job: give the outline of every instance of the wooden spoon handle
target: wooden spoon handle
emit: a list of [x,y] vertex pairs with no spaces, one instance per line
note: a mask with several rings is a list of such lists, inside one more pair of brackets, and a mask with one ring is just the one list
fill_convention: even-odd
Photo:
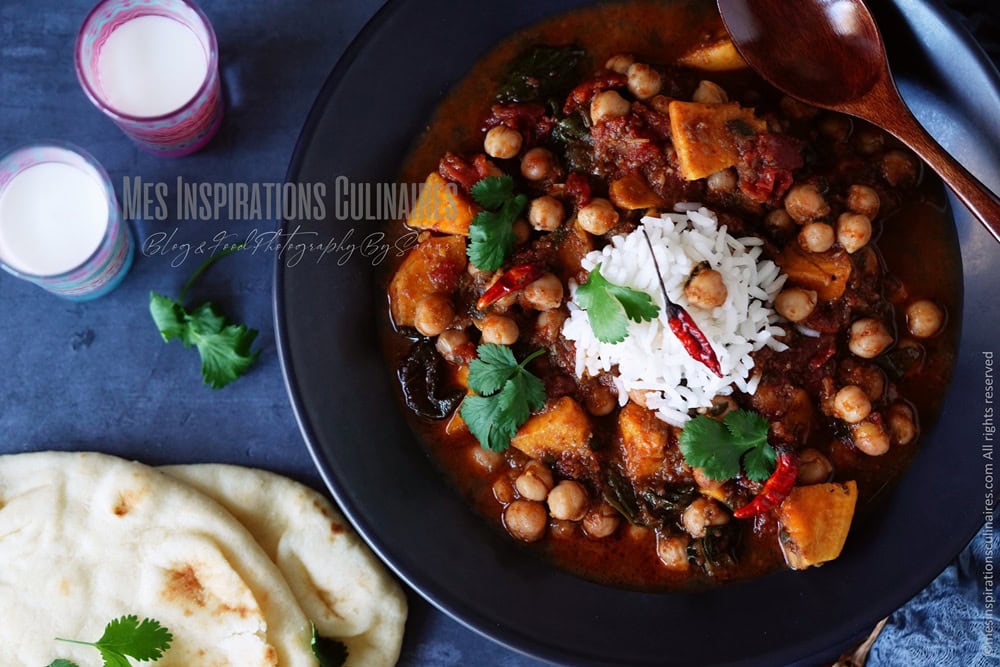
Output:
[[931,167],[990,232],[996,240],[1000,242],[1000,199],[941,147],[921,125],[900,98],[899,103],[899,112],[893,111],[891,121],[887,118],[882,119],[882,125],[907,145]]

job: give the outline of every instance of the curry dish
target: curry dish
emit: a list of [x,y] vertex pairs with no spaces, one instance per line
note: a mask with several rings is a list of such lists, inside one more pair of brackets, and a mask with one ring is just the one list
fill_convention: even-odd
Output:
[[805,569],[833,561],[850,542],[850,528],[878,506],[930,427],[953,366],[961,275],[956,244],[939,184],[907,150],[877,128],[785,98],[750,72],[728,40],[710,2],[627,2],[577,10],[513,36],[482,60],[442,103],[404,168],[403,180],[425,184],[407,220],[393,225],[395,235],[416,229],[418,242],[385,276],[390,316],[384,344],[415,430],[469,504],[508,534],[563,567],[600,582],[640,589],[693,587],[751,577],[782,567]]

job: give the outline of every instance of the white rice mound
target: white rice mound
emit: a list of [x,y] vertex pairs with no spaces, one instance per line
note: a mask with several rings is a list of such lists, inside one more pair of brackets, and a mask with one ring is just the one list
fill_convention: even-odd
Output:
[[[713,212],[695,203],[680,203],[673,209],[678,212],[643,218],[641,227],[631,234],[615,236],[604,249],[587,254],[581,265],[589,272],[599,263],[602,275],[610,282],[648,293],[661,310],[658,319],[644,323],[628,322],[628,337],[619,344],[601,343],[593,334],[586,312],[573,301],[569,303],[570,314],[562,329],[563,336],[576,344],[575,372],[579,377],[617,370],[616,383],[621,406],[627,404],[629,390],[646,392],[646,405],[662,420],[681,428],[688,420],[690,410],[710,406],[715,395],[731,395],[734,387],[749,394],[755,393],[760,377],[754,374],[751,353],[768,346],[780,352],[788,347],[775,338],[786,333],[777,323],[781,318],[770,306],[786,280],[774,262],[760,259],[762,239],[732,237]],[[721,366],[722,377],[718,377],[700,362],[691,358],[670,329],[658,278],[642,229],[646,230],[653,245],[667,292],[673,302],[685,308],[713,346]],[[709,311],[689,305],[682,289],[692,270],[703,261],[721,273],[729,294],[724,305]],[[577,284],[570,282],[571,297],[575,299]]]

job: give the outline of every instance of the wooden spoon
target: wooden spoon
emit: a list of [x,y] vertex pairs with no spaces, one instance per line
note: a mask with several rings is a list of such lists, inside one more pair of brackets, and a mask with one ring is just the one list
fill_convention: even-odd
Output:
[[775,87],[807,104],[856,116],[885,129],[911,148],[947,183],[963,203],[973,212],[996,239],[1000,242],[1000,200],[944,150],[922,127],[902,100],[890,72],[883,42],[873,17],[862,0],[717,0],[721,15],[736,47],[748,64]]

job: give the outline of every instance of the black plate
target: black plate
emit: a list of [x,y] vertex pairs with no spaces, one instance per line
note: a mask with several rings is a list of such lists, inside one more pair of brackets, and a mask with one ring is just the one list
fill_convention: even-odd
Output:
[[[378,345],[375,324],[384,302],[373,290],[373,263],[358,252],[341,266],[331,255],[317,262],[315,252],[293,266],[289,252],[278,262],[275,287],[276,326],[288,388],[304,436],[330,489],[358,530],[390,567],[431,602],[470,627],[514,649],[549,660],[579,664],[785,664],[829,650],[867,629],[925,586],[965,545],[982,523],[983,467],[979,449],[983,399],[983,351],[990,350],[1000,323],[993,293],[1000,281],[1000,248],[963,208],[955,209],[964,267],[964,310],[959,360],[937,429],[923,438],[919,455],[878,516],[855,527],[843,556],[825,567],[804,573],[783,572],[745,583],[698,594],[647,594],[624,591],[584,581],[525,554],[461,502],[415,440],[400,413]],[[438,102],[478,58],[506,36],[549,15],[586,3],[568,0],[522,3],[483,3],[458,0],[390,1],[356,40],[328,79],[304,128],[290,168],[289,180],[330,183],[341,174],[358,183],[393,181],[406,152]],[[975,45],[930,2],[898,0],[875,4],[902,91],[916,113],[971,170],[997,189],[1000,92],[995,72]],[[326,222],[286,221],[285,232],[299,231],[298,240],[342,240],[350,229],[357,244],[379,224],[335,220],[332,204]]]

